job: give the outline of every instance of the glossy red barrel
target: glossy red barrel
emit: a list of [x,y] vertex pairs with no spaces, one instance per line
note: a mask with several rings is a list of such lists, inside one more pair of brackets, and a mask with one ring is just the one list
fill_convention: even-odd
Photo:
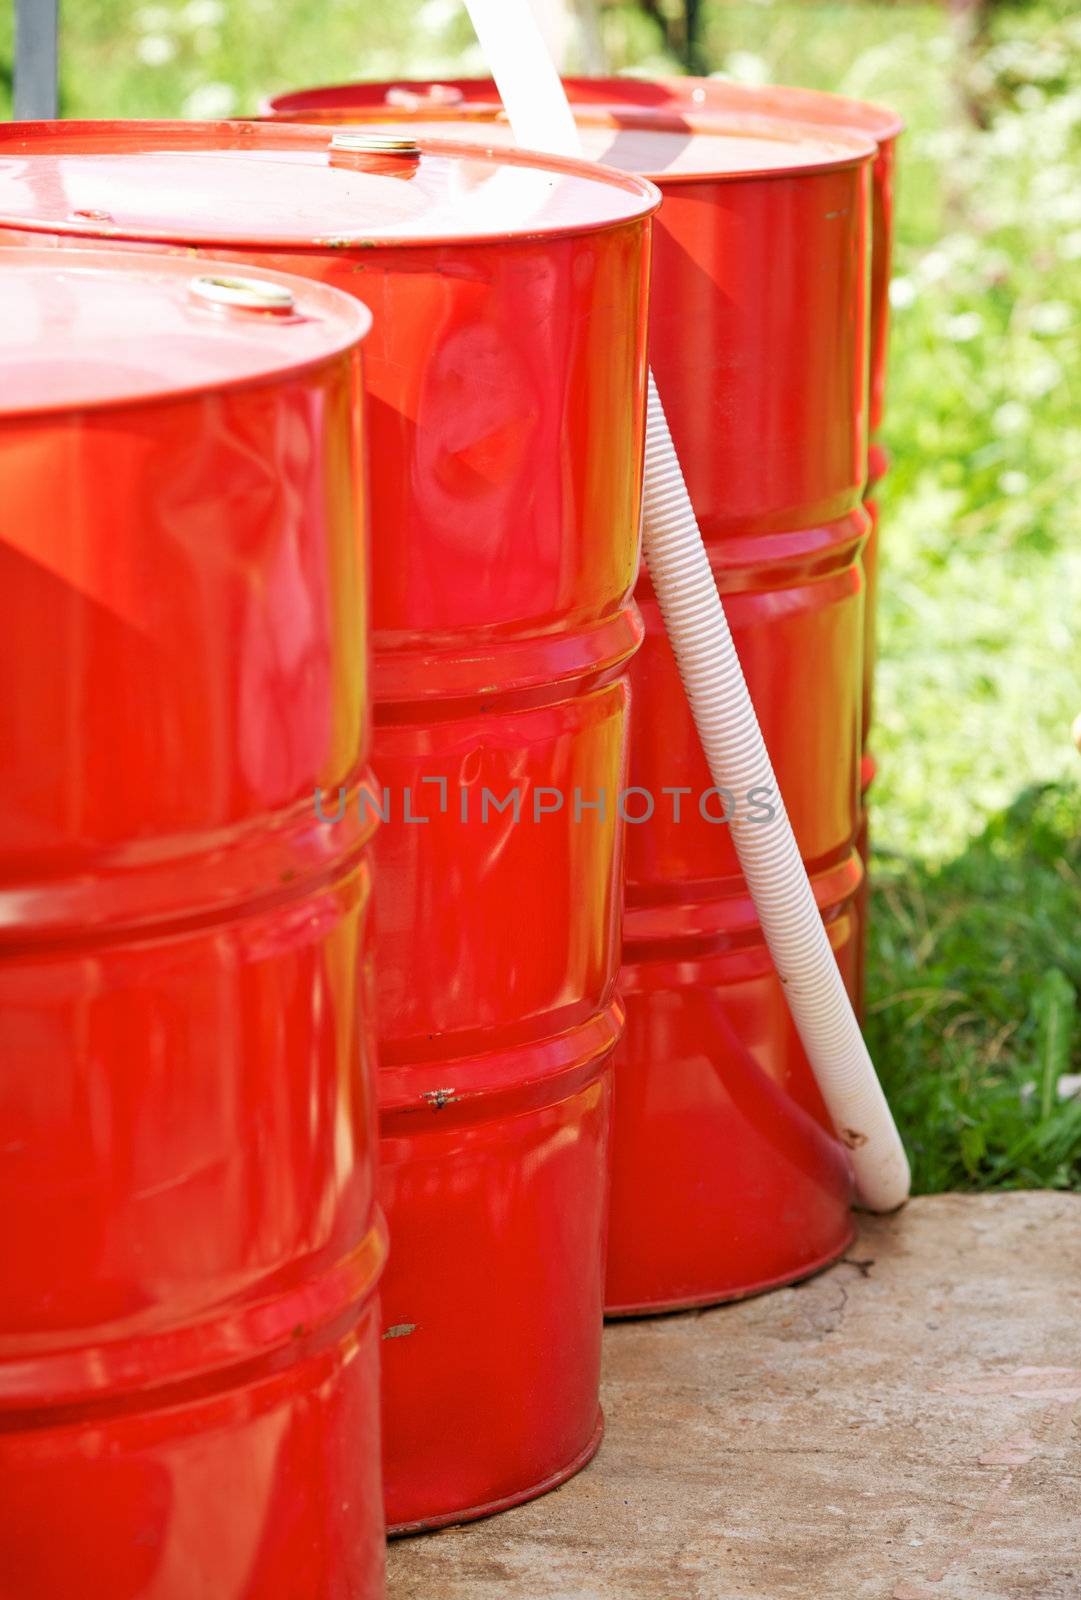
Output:
[[[896,145],[904,124],[891,108],[799,87],[749,86],[693,77],[649,78],[614,77],[570,77],[563,80],[569,97],[576,105],[732,116],[757,115],[870,137],[877,145],[872,171],[870,318],[870,428],[873,435],[882,425],[887,368],[890,283],[894,226],[894,192]],[[460,79],[443,82],[417,81],[347,83],[285,93],[270,99],[267,108],[273,115],[308,121],[341,120],[351,112],[385,108],[419,117],[434,113],[451,117],[457,110],[500,103],[491,79]],[[860,832],[862,860],[868,860],[866,795],[875,774],[875,762],[867,744],[872,721],[875,656],[878,529],[878,505],[871,492],[886,470],[887,458],[880,444],[872,443],[868,457],[865,505],[871,522],[862,555],[865,577],[861,789],[864,798]],[[856,902],[860,928],[856,941],[858,958],[857,993],[862,996],[866,925],[866,873]]]
[[[876,431],[882,421],[887,363],[889,297],[888,292],[892,255],[896,142],[904,127],[901,118],[889,107],[799,87],[740,85],[708,77],[565,77],[564,86],[573,105],[603,109],[632,108],[664,112],[717,113],[727,117],[753,115],[868,136],[877,144],[872,173],[872,251],[870,309],[870,426]],[[491,79],[354,81],[282,93],[266,101],[269,114],[298,122],[342,121],[350,111],[384,109],[417,117],[429,115],[453,116],[457,111],[501,103]]]
[[0,1593],[12,1600],[107,1592],[111,1600],[253,1599],[377,1600],[383,1593],[376,1288],[386,1244],[374,1194],[375,1116],[366,986],[370,826],[320,824],[312,804],[316,785],[364,786],[369,738],[360,441],[356,423],[360,340],[370,321],[359,305],[316,285],[265,273],[239,284],[209,263],[104,253],[0,250],[6,357],[0,412],[0,675],[0,1209]]
[[[322,131],[261,124],[64,124],[5,130],[0,138],[0,220],[63,241],[90,230],[290,266],[360,295],[375,317],[365,361],[372,472],[375,759],[383,821],[375,841],[382,1193],[393,1245],[382,1291],[386,1501],[389,1524],[410,1529],[491,1511],[555,1485],[596,1448],[612,1049],[623,1021],[618,1001],[621,830],[615,800],[625,773],[626,665],[642,634],[634,601],[643,420],[648,219],[658,197],[644,182],[574,163],[482,154],[450,145],[397,152],[359,149]],[[335,792],[322,797],[329,814],[354,801]]]
[[[847,982],[856,983],[855,899],[863,876],[858,851],[863,582],[859,559],[868,524],[861,501],[866,455],[868,201],[872,142],[764,121],[581,110],[577,120],[589,155],[651,176],[665,197],[655,225],[649,354],[785,801]],[[644,575],[637,590],[647,637],[634,663],[623,974],[627,1029],[618,1051],[607,1304],[612,1314],[667,1309],[738,1296],[804,1275],[844,1251],[851,1237],[849,1163],[833,1133],[794,1028],[724,822],[734,808],[769,816],[760,796],[719,796],[711,783],[651,587]],[[496,111],[409,124],[501,141],[511,137]]]

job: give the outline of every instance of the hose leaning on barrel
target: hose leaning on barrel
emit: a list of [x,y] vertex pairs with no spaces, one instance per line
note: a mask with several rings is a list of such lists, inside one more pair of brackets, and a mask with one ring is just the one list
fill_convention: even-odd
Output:
[[[907,1158],[846,991],[775,778],[653,378],[649,377],[644,471],[644,555],[714,784],[737,795],[765,786],[774,798],[775,815],[769,823],[733,820],[733,842],[799,1035],[838,1135],[850,1152],[860,1201],[872,1211],[892,1211],[908,1199],[910,1180]],[[570,107],[527,0],[465,0],[518,142],[557,155],[581,154]]]
[[908,1199],[909,1165],[839,971],[785,808],[756,716],[653,378],[649,375],[644,488],[644,537],[646,561],[714,784],[738,795],[763,786],[774,798],[775,817],[768,823],[733,820],[733,841],[792,1015],[839,1138],[850,1149],[860,1200],[873,1211],[891,1211]]

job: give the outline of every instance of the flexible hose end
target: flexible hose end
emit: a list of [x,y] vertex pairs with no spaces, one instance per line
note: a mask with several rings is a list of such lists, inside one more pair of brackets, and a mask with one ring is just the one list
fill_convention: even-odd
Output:
[[[886,1139],[886,1148],[872,1148],[869,1142],[859,1150],[851,1149],[858,1205],[863,1209],[878,1214],[887,1214],[898,1210],[909,1200],[911,1189],[911,1174],[908,1160],[899,1139]],[[849,1144],[846,1131],[838,1130],[843,1143]]]

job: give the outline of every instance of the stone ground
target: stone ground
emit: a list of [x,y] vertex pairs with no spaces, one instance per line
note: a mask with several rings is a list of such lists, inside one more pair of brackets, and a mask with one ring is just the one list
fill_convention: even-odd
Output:
[[555,1494],[480,1524],[392,1545],[387,1600],[1081,1600],[1081,1194],[1028,1193],[920,1198],[894,1218],[866,1218],[848,1258],[809,1282],[731,1307],[614,1325],[606,1334],[606,1440],[594,1464]]

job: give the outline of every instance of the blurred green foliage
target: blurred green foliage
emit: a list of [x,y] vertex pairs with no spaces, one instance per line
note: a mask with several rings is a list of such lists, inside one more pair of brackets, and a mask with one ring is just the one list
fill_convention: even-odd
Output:
[[[1059,1100],[1058,1077],[1081,1069],[1077,1000],[1081,979],[1081,765],[1068,733],[1081,704],[1081,17],[1063,0],[991,8],[978,45],[961,37],[942,5],[851,0],[705,0],[702,49],[713,69],[747,82],[791,81],[888,102],[905,114],[893,300],[894,332],[886,436],[893,464],[882,495],[884,523],[874,805],[875,885],[868,1034],[915,1159],[917,1188],[1033,1184],[1081,1187],[1081,1100]],[[62,102],[65,115],[214,115],[250,112],[274,89],[359,76],[444,75],[482,68],[460,0],[147,0],[62,0]],[[671,71],[658,25],[635,4],[609,3],[602,13],[612,66]],[[0,16],[0,109],[10,112],[10,13]]]

